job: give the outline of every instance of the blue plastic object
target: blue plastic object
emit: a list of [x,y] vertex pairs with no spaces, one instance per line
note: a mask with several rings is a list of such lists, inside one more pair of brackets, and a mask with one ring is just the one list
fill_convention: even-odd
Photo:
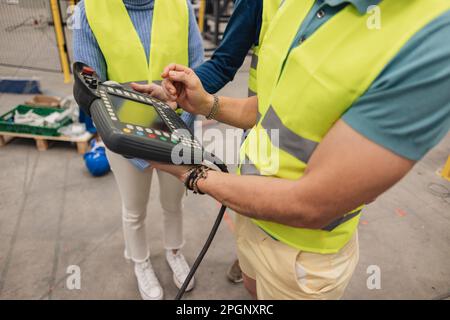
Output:
[[85,113],[80,109],[79,117],[79,121],[80,123],[84,123],[86,125],[86,129],[91,133],[95,134],[97,131],[95,127],[91,118]]
[[110,171],[110,166],[106,154],[104,145],[102,143],[98,143],[94,138],[91,142],[91,150],[84,155],[85,164],[88,170],[93,176],[97,177],[102,176],[106,174]]
[[27,94],[41,94],[42,92],[40,87],[40,83],[38,80],[32,79],[5,78],[3,76],[0,80],[0,92],[4,93]]

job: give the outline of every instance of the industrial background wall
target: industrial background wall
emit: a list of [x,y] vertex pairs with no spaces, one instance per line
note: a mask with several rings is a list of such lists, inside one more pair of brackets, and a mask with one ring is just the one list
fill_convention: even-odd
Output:
[[[60,54],[58,50],[57,35],[55,28],[55,18],[52,11],[52,0],[0,0],[0,40],[3,48],[0,52],[0,65],[46,71],[62,72],[62,64]],[[78,1],[72,0],[58,0],[53,2],[59,6],[57,11],[60,15],[60,19],[63,27],[64,49],[69,56],[71,52],[71,33],[66,20],[74,8],[70,8]]]
[[[75,6],[80,0],[0,0],[0,40],[2,44],[6,44],[4,50],[0,50],[0,65],[15,68],[55,72],[61,72],[65,74],[65,82],[69,82],[72,57],[72,35],[71,28],[76,27],[74,23],[76,16]],[[193,5],[203,37],[210,42],[206,46],[206,52],[212,53],[220,43],[224,30],[232,12],[234,0],[192,0]]]

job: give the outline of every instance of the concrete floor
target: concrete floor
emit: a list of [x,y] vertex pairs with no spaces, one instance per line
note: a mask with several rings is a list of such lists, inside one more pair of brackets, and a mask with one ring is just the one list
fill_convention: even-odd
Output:
[[[123,241],[120,216],[120,199],[112,174],[99,178],[92,178],[86,170],[81,156],[77,155],[75,147],[65,143],[54,143],[48,151],[38,152],[31,140],[16,139],[0,151],[0,299],[139,299],[132,266],[123,259]],[[439,177],[436,171],[441,168],[450,152],[450,134],[444,141],[424,158],[404,180],[365,209],[359,228],[360,246],[360,262],[345,295],[345,299],[448,299],[450,295],[450,183]],[[234,246],[232,234],[224,221],[211,248],[197,274],[197,287],[185,297],[189,299],[249,299],[243,286],[230,284],[225,277],[226,270],[234,256]],[[210,198],[190,195],[185,200],[185,231],[187,243],[184,252],[189,261],[193,262],[212,225],[219,205]],[[162,232],[161,212],[157,198],[158,185],[154,182],[147,226],[153,264],[165,291],[166,298],[173,298],[177,291],[165,261],[161,238]],[[59,74],[39,73],[0,67],[0,75],[39,76],[47,93],[63,96],[71,93],[71,85],[64,85]],[[246,95],[247,62],[234,81],[223,90],[222,94],[240,97]],[[74,264],[81,268],[81,290],[66,289],[67,267]],[[381,290],[367,289],[367,268],[375,264],[381,269]],[[19,104],[30,96],[1,94],[0,99],[0,114]]]

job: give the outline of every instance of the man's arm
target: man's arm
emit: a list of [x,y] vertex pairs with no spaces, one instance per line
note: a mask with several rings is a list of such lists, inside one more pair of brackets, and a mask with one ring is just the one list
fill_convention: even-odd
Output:
[[[256,96],[248,98],[233,98],[220,96],[219,99],[219,107],[218,112],[215,117],[217,121],[245,130],[252,128],[256,123],[257,118],[258,100]],[[208,115],[214,102],[212,97],[210,101],[206,106],[205,110],[202,114],[206,117]]]
[[370,202],[398,182],[413,166],[415,162],[399,156],[367,139],[340,120],[335,125],[319,145],[308,163],[308,168],[303,177],[298,180],[289,180],[266,177],[250,176],[239,176],[210,171],[207,178],[199,181],[198,186],[201,191],[209,194],[219,201],[239,213],[252,218],[260,219],[297,227],[320,229],[362,204]]
[[[209,115],[214,104],[214,96],[205,91],[200,80],[193,70],[182,65],[174,64],[170,64],[164,70],[162,74],[163,81],[162,85],[165,95],[169,101],[175,101],[186,111],[193,114]],[[219,121],[239,128],[246,129],[253,127],[256,123],[258,104],[257,97],[240,99],[225,97],[220,97],[218,112],[214,118]],[[151,86],[139,85],[134,84],[133,88],[138,91],[150,94],[152,90]]]
[[260,30],[262,15],[262,0],[240,0],[235,3],[234,11],[226,28],[220,45],[213,54],[212,58],[194,70],[201,80],[207,92],[212,93],[216,93],[225,86],[228,82],[232,81],[237,71],[242,65],[249,50],[258,39]]

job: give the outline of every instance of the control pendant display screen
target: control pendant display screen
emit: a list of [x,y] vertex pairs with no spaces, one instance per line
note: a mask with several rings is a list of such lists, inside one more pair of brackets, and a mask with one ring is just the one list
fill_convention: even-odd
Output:
[[109,98],[114,109],[116,114],[121,122],[129,124],[146,128],[150,128],[160,130],[165,130],[169,129],[165,125],[163,121],[154,107],[150,105],[130,100],[114,95],[110,95]]

